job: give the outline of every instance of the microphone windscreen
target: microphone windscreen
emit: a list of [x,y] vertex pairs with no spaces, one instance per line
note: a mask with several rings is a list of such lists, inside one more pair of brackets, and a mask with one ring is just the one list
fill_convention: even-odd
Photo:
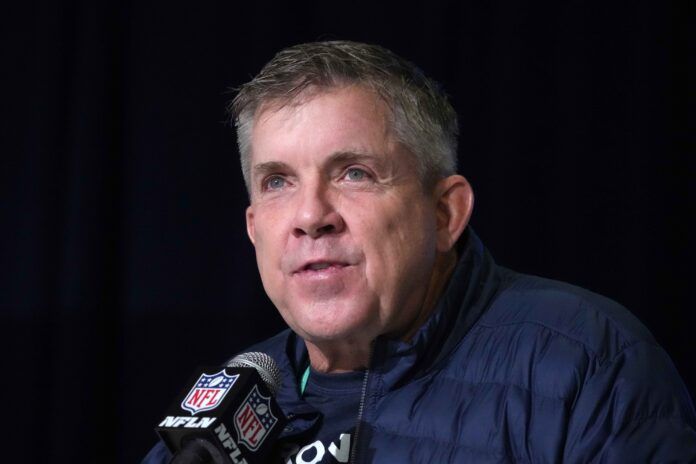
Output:
[[227,363],[227,367],[250,367],[256,370],[271,394],[275,396],[281,386],[282,380],[280,371],[275,361],[270,356],[265,353],[259,352],[248,352],[237,355]]

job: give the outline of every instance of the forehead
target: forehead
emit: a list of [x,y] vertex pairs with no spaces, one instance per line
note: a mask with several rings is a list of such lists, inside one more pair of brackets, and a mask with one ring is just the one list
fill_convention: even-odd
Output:
[[251,136],[252,140],[251,146],[252,164],[269,161],[269,157],[273,158],[290,156],[298,152],[318,154],[323,152],[356,150],[362,152],[385,153],[396,143],[390,132],[390,112],[384,101],[373,92],[357,86],[350,86],[310,92],[289,104],[272,102],[261,107],[257,112]]

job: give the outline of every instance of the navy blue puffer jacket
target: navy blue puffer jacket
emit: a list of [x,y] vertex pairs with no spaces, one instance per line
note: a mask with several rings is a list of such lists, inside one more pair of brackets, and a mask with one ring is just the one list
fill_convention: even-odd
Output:
[[[696,462],[696,417],[693,404],[669,357],[640,322],[617,303],[574,286],[509,271],[497,266],[470,229],[462,241],[458,266],[433,315],[409,343],[383,339],[375,341],[362,404],[352,457],[355,463],[437,463],[470,462],[481,463]],[[283,435],[299,434],[314,424],[318,417],[299,396],[297,375],[308,362],[303,342],[289,330],[249,349],[271,354],[285,375],[277,400],[291,420]],[[146,464],[167,463],[167,453],[160,444],[144,459]]]

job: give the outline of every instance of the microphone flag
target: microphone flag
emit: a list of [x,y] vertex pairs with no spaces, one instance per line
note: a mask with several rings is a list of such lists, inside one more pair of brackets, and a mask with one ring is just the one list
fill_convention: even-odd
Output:
[[229,464],[251,464],[264,462],[272,449],[278,435],[285,425],[286,419],[256,369],[249,367],[225,367],[216,366],[199,368],[191,378],[184,390],[171,405],[155,430],[169,450],[175,455],[191,440],[203,440],[209,444],[208,449],[218,462]]

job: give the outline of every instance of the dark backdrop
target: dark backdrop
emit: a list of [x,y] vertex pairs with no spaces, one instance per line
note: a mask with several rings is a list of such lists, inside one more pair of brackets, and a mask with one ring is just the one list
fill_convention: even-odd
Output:
[[694,396],[696,392],[693,339],[696,334],[692,287],[694,187],[687,114],[687,16],[668,1],[426,1],[415,3],[286,2],[278,6],[262,3],[81,1],[37,1],[3,5],[3,114],[1,159],[0,300],[4,343],[3,412],[4,445],[23,462],[137,462],[156,439],[151,427],[197,364],[215,363],[284,326],[264,294],[244,228],[245,193],[239,171],[233,131],[224,124],[228,87],[246,82],[279,48],[303,41],[338,38],[380,43],[416,63],[446,87],[461,118],[460,166],[478,195],[472,223],[499,263],[524,272],[570,281],[620,301],[642,320],[671,355]]

